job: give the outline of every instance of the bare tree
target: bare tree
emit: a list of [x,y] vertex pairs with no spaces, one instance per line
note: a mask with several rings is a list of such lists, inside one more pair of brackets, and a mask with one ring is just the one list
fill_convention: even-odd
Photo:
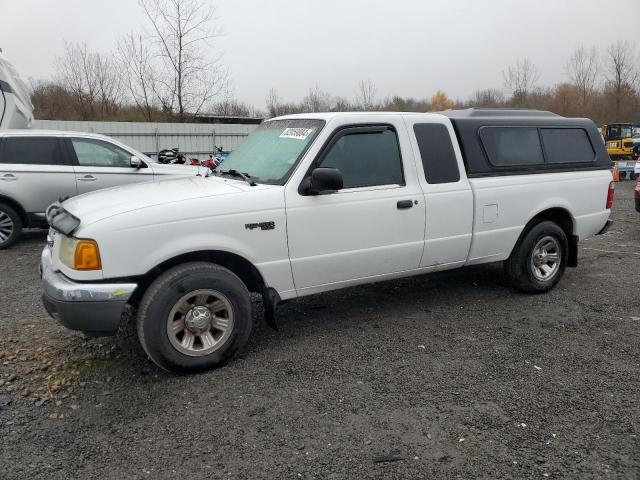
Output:
[[113,54],[106,55],[95,53],[93,59],[94,76],[96,81],[98,98],[101,108],[103,114],[110,114],[116,111],[122,100],[122,83]]
[[374,83],[369,79],[364,80],[360,80],[358,84],[358,91],[356,97],[356,104],[362,109],[366,111],[374,108],[377,89]]
[[157,95],[164,109],[175,113],[180,120],[184,120],[188,115],[196,116],[202,109],[212,105],[214,100],[225,90],[229,75],[220,63],[221,55],[209,59],[204,51],[220,33],[213,25],[215,9],[209,4],[208,8],[202,0],[138,0],[152,26],[152,38],[157,51],[159,64],[155,70],[159,87]]
[[281,115],[280,105],[282,104],[282,100],[279,95],[275,88],[271,88],[267,94],[265,103],[266,103],[267,112],[269,117],[276,117]]
[[310,88],[308,95],[303,100],[303,104],[306,111],[313,112],[331,111],[334,103],[333,95],[320,89],[318,85],[313,88]]
[[90,51],[86,44],[72,43],[65,43],[65,51],[62,56],[56,57],[55,66],[59,83],[72,94],[78,104],[83,119],[95,118],[99,114],[108,114],[114,112],[121,100],[121,86],[119,76],[112,56]]
[[148,44],[141,35],[137,35],[132,32],[118,40],[118,55],[123,74],[123,82],[130,98],[143,113],[147,121],[152,121],[154,112],[159,101],[158,94],[159,87],[155,79],[155,73],[153,67],[153,54]]
[[598,58],[598,53],[595,46],[588,50],[583,46],[579,46],[574,51],[567,61],[566,66],[567,73],[573,84],[578,88],[583,107],[585,106],[595,90],[599,73]]
[[539,73],[537,67],[526,57],[523,59],[518,58],[514,64],[507,67],[503,74],[504,83],[511,91],[513,95],[513,101],[516,106],[524,106],[527,100],[529,94],[535,85],[539,78]]
[[476,107],[499,107],[505,104],[505,100],[504,95],[502,91],[498,89],[493,89],[489,88],[491,89],[478,90],[474,92],[472,97],[469,102],[469,106]]
[[613,96],[616,121],[619,121],[622,114],[622,107],[626,98],[633,95],[634,88],[638,80],[638,72],[635,66],[635,46],[627,41],[618,40],[615,44],[610,45],[607,50],[607,57],[605,63],[605,68],[606,86],[609,93]]
[[96,91],[97,89],[89,66],[90,62],[90,55],[86,44],[78,44],[65,42],[65,49],[64,54],[55,58],[55,66],[57,81],[65,87],[74,97],[80,108],[83,119],[87,119],[93,115],[95,106]]

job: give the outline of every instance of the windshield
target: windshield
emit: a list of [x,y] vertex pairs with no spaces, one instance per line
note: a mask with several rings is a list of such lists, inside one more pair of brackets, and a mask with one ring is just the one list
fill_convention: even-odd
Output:
[[317,120],[291,119],[289,120],[274,120],[264,122],[244,140],[240,144],[216,170],[221,171],[233,170],[246,174],[259,183],[284,184],[297,162],[314,140],[324,125],[324,121]]

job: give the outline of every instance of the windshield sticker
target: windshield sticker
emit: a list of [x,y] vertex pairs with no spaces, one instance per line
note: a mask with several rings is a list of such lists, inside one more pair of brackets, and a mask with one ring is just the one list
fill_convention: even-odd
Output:
[[294,139],[305,140],[313,131],[313,129],[301,128],[286,128],[279,137],[282,138],[290,138]]

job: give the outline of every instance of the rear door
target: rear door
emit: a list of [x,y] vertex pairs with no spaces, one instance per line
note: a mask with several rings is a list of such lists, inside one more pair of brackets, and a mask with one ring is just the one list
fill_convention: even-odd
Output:
[[420,267],[451,268],[464,263],[468,256],[472,240],[473,222],[473,195],[465,171],[461,154],[452,125],[444,122],[437,117],[425,116],[405,116],[415,154],[419,159],[417,163],[419,180],[424,192],[426,212],[425,245]]
[[132,153],[114,144],[104,140],[84,137],[69,137],[67,141],[67,147],[75,159],[75,174],[79,194],[119,185],[149,181],[153,181],[153,172],[151,168],[143,168],[137,169],[131,167],[131,161]]
[[54,136],[6,136],[0,147],[0,194],[13,199],[19,203],[27,213],[43,219],[47,207],[58,199],[73,196],[77,193],[74,169],[67,157],[63,154],[62,139]]

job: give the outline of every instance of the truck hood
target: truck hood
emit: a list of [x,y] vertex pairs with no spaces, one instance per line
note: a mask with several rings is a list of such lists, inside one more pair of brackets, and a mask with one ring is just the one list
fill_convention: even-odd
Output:
[[61,206],[81,221],[80,228],[85,227],[100,220],[125,213],[165,204],[172,204],[184,201],[221,195],[238,194],[255,189],[271,188],[271,185],[259,185],[252,187],[244,182],[233,179],[213,177],[198,177],[194,176],[115,187],[84,194],[67,200]]

